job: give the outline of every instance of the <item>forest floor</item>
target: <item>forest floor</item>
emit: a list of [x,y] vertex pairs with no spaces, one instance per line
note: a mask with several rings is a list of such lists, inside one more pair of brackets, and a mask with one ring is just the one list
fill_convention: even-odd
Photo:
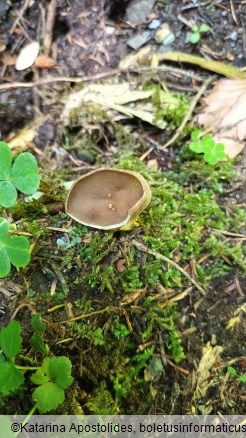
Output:
[[[245,149],[235,158],[210,164],[189,148],[191,134],[197,127],[192,117],[200,110],[201,100],[182,126],[191,104],[206,80],[211,77],[205,96],[222,76],[198,66],[180,62],[157,62],[154,55],[170,52],[183,52],[242,68],[246,65],[246,1],[155,1],[151,10],[144,13],[141,1],[59,0],[45,1],[24,0],[0,2],[0,118],[1,140],[9,144],[14,154],[28,150],[38,160],[40,179],[39,198],[31,200],[20,194],[17,205],[9,208],[0,207],[1,216],[16,225],[18,232],[27,234],[31,243],[31,262],[23,270],[12,267],[10,275],[0,280],[0,329],[14,319],[20,321],[22,344],[16,363],[21,366],[41,364],[44,357],[65,356],[71,361],[73,382],[65,392],[65,401],[51,412],[59,414],[245,414],[246,406],[245,374],[246,363],[245,250],[246,233],[245,194]],[[66,189],[63,184],[99,167],[113,167],[139,172],[148,182],[152,191],[152,202],[139,217],[138,227],[127,231],[96,230],[72,220],[65,212]],[[14,392],[0,397],[1,414],[27,414],[34,404],[32,394],[35,386],[26,370],[24,384]],[[15,68],[17,55],[31,41],[39,42],[42,59],[21,71]],[[67,109],[70,94],[96,85],[101,102],[79,102],[72,112]],[[127,114],[116,110],[117,102],[112,102],[102,86],[117,85],[125,83]],[[132,90],[149,91],[152,97],[145,107],[135,107]],[[155,122],[149,124],[139,113],[148,107]],[[136,61],[136,49],[141,50],[145,65]],[[34,331],[40,341],[29,344]],[[192,43],[193,34],[199,32],[198,41]],[[206,24],[208,29],[200,33],[200,24]],[[133,2],[136,14],[131,21]],[[137,116],[128,114],[134,107]],[[168,101],[162,107],[162,96]],[[40,326],[34,318],[38,314]]]

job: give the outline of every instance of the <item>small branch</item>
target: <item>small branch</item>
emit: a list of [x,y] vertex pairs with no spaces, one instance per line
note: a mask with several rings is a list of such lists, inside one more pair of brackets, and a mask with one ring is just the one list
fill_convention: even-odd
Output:
[[220,230],[215,228],[211,228],[215,233],[224,235],[233,237],[238,238],[242,240],[246,240],[246,235],[244,234],[237,233],[231,232],[224,230]]
[[55,21],[57,4],[57,0],[51,0],[47,10],[47,17],[45,29],[44,45],[45,49],[45,54],[47,55],[49,54],[52,42],[53,34],[53,30]]
[[132,244],[141,251],[148,254],[152,255],[158,259],[162,260],[168,263],[174,267],[186,277],[201,293],[201,294],[205,296],[206,294],[206,290],[199,285],[187,272],[176,263],[172,260],[161,254],[157,252],[153,251],[144,245],[140,243],[133,239]]
[[83,314],[79,316],[69,319],[61,321],[57,321],[56,324],[63,324],[72,322],[76,321],[93,316],[100,314],[102,314],[108,312],[112,312],[113,308],[109,306],[105,308],[85,314]]
[[28,7],[31,0],[26,0],[18,15],[18,16],[14,22],[9,32],[11,34],[13,34],[16,28],[19,23],[19,22],[22,18],[25,12]]
[[41,86],[46,85],[51,83],[62,82],[71,82],[75,83],[92,82],[98,80],[118,74],[122,71],[118,69],[116,69],[108,71],[93,76],[79,77],[71,77],[67,76],[57,77],[52,76],[48,78],[40,80],[36,82],[17,82],[2,84],[0,84],[0,91],[2,90],[6,90],[16,88],[32,88]]
[[205,80],[198,92],[193,99],[190,104],[190,105],[189,109],[184,118],[180,126],[177,130],[173,136],[167,143],[162,146],[159,147],[159,150],[164,150],[172,144],[174,143],[181,133],[186,125],[192,114],[192,113],[196,106],[199,100],[206,90],[210,84],[214,79],[214,77],[210,77],[206,80]]

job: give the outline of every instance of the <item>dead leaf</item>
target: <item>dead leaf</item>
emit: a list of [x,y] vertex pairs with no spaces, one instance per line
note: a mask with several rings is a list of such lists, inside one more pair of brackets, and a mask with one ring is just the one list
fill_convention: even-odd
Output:
[[213,128],[215,132],[213,136],[216,142],[225,144],[225,153],[231,158],[233,158],[241,152],[244,147],[244,141],[246,138],[246,108],[245,104],[246,98],[246,80],[231,80],[223,79],[217,83],[210,94],[205,100],[206,106],[202,112],[195,117],[194,121],[198,123],[201,126],[208,126]]
[[128,293],[124,295],[120,304],[122,306],[129,304],[140,298],[140,296],[144,294],[145,293],[145,289],[139,289],[133,292]]
[[118,272],[122,272],[125,271],[126,267],[125,265],[126,261],[125,259],[119,259],[116,264],[116,268]]
[[206,394],[207,390],[213,383],[213,378],[211,375],[211,370],[215,363],[218,361],[223,350],[223,347],[219,346],[212,347],[209,341],[203,348],[202,352],[202,356],[194,375],[193,384],[195,388],[193,396],[193,400],[204,398]]
[[135,52],[127,56],[124,59],[120,61],[119,66],[120,69],[125,70],[129,69],[131,67],[135,67],[141,65],[148,65],[151,63],[151,59],[153,54],[153,50],[151,46],[146,46]]
[[63,117],[66,124],[69,124],[69,120],[70,114],[73,109],[81,107],[82,104],[92,102],[119,112],[129,117],[138,117],[150,123],[153,121],[153,108],[149,111],[145,109],[136,109],[125,105],[125,104],[136,101],[146,99],[153,95],[153,90],[145,90],[133,89],[128,82],[121,82],[123,83],[109,84],[97,84],[88,86],[79,91],[70,94],[66,101],[63,113]]
[[57,63],[51,58],[46,55],[39,55],[36,59],[34,65],[35,63],[35,66],[41,69],[49,69],[57,66]]
[[39,43],[35,41],[34,41],[29,44],[23,47],[18,56],[16,62],[15,68],[19,71],[24,70],[32,66],[36,59],[38,55],[40,47]]
[[9,52],[5,52],[3,53],[1,58],[4,64],[8,66],[15,65],[16,61],[16,56],[11,55]]
[[157,159],[150,159],[149,161],[148,159],[147,166],[147,167],[151,168],[151,169],[156,171],[157,172],[159,168],[159,165]]
[[16,135],[11,138],[7,141],[10,148],[12,149],[16,149],[19,151],[18,152],[26,150],[31,142],[32,142],[34,138],[37,134],[37,131],[32,128],[24,128]]
[[0,52],[3,52],[6,48],[6,41],[4,39],[0,39]]

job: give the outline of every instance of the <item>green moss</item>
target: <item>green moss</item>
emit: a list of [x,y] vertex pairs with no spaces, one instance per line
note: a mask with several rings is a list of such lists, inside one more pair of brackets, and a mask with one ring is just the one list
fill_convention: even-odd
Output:
[[111,394],[107,388],[105,382],[101,382],[97,388],[94,391],[91,396],[89,401],[85,405],[91,415],[118,415],[119,413],[119,409],[116,403],[113,399]]
[[156,107],[154,118],[154,123],[158,126],[164,122],[166,130],[172,130],[180,126],[183,119],[187,112],[189,103],[189,98],[183,94],[179,93],[168,92],[164,91],[162,87],[158,86],[154,86],[154,92],[153,101]]

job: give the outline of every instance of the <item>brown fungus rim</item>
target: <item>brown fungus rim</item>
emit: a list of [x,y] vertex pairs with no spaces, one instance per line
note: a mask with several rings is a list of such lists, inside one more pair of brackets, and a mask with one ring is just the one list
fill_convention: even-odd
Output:
[[[149,186],[147,182],[142,175],[136,172],[123,169],[111,169],[106,167],[104,168],[100,168],[87,173],[78,178],[73,184],[68,193],[67,198],[65,204],[65,208],[66,212],[71,218],[80,223],[86,226],[98,229],[107,230],[117,229],[122,227],[126,225],[129,221],[133,219],[141,213],[148,205],[150,201],[151,197],[151,191]],[[69,199],[70,199],[75,187],[83,180],[88,179],[92,176],[101,172],[115,173],[128,175],[134,177],[140,185],[142,192],[142,196],[137,199],[132,206],[128,207],[126,211],[126,216],[119,222],[107,225],[100,225],[97,223],[93,223],[93,220],[87,221],[80,217],[79,218],[79,213],[77,214],[70,210],[69,205]]]

